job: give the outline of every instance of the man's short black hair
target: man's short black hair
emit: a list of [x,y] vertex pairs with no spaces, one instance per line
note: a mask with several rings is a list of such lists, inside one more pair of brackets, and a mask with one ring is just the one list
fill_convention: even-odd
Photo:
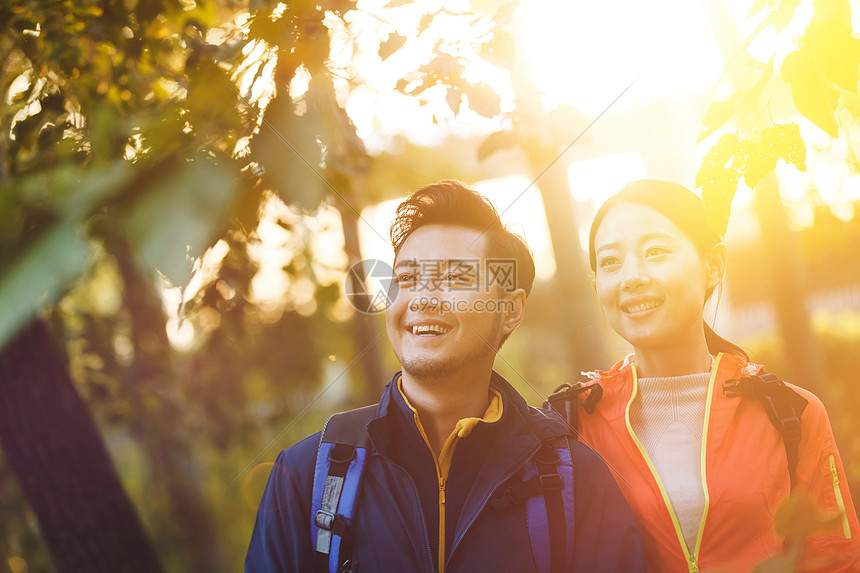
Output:
[[523,288],[527,296],[530,292],[535,278],[535,269],[533,257],[524,239],[508,229],[501,223],[497,210],[484,196],[455,180],[443,180],[419,188],[398,207],[389,232],[396,256],[406,239],[418,228],[432,224],[460,226],[480,231],[486,236],[489,247],[488,256],[492,258],[516,260],[516,288]]

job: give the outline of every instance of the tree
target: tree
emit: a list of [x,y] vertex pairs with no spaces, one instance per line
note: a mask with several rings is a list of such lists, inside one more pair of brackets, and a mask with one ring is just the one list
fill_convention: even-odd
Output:
[[[166,489],[153,488],[154,499],[166,499],[168,517],[160,521],[185,532],[184,546],[166,554],[186,570],[218,571],[213,530],[198,480],[200,452],[190,446],[200,435],[221,450],[249,441],[254,412],[225,418],[225,399],[237,404],[253,394],[239,366],[213,375],[205,360],[226,349],[250,349],[273,386],[274,372],[290,372],[292,391],[319,383],[313,337],[339,331],[324,321],[286,312],[269,325],[245,299],[254,265],[247,255],[263,211],[274,196],[298,210],[314,210],[325,200],[356,204],[345,215],[368,203],[347,184],[366,170],[367,154],[333,86],[327,18],[342,18],[353,3],[338,2],[240,6],[214,0],[181,5],[147,0],[132,5],[120,2],[59,2],[46,7],[34,2],[2,7],[0,49],[7,106],[0,111],[0,294],[10,303],[0,319],[0,343],[8,372],[28,374],[2,379],[10,400],[3,406],[35,415],[37,404],[24,398],[41,378],[75,395],[69,374],[79,375],[78,383],[105,422],[126,429],[142,443],[152,481],[161,476]],[[163,282],[186,286],[202,254],[220,239],[228,247],[213,276],[186,302],[187,320],[206,326],[207,336],[193,358],[179,357],[164,335],[168,320],[159,297]],[[123,496],[98,432],[64,433],[39,433],[45,452],[61,443],[70,451],[88,451],[99,457],[80,477],[115,487],[107,498],[116,506],[117,530],[130,533],[125,546],[150,546],[133,512],[119,511]],[[69,288],[82,281],[87,290],[106,275],[123,298],[118,312],[94,313],[70,299]],[[25,363],[25,354],[13,352],[19,337],[36,331],[45,349],[52,339],[65,342],[71,365],[60,369],[57,360]],[[76,540],[92,547],[92,562],[104,570],[122,570],[121,552],[99,547],[92,529]],[[24,465],[8,458],[21,484],[44,483],[53,469],[44,457]],[[336,285],[315,282],[312,263],[285,271],[311,281],[322,312],[337,299]],[[56,536],[45,538],[57,570],[75,569],[77,562]],[[23,488],[43,528],[54,522],[37,489]],[[193,375],[209,371],[223,395],[218,399],[205,397]],[[67,513],[83,512],[92,500],[87,495],[63,497]],[[69,398],[74,418],[84,427],[91,416],[83,400]],[[480,85],[470,98],[472,107],[492,103],[493,93]],[[286,398],[271,418],[279,423],[296,408]],[[37,318],[48,308],[58,333],[50,335]],[[301,68],[311,77],[306,92],[294,87],[293,80]],[[294,342],[293,353],[272,352],[271,340]],[[13,427],[2,426],[4,447],[14,448]],[[354,235],[355,221],[344,216],[344,228]],[[293,261],[307,260],[307,249],[298,249]],[[389,55],[398,49],[397,40],[381,49]],[[450,77],[442,79],[470,91],[470,86]]]
[[738,46],[730,45],[740,36],[735,29],[727,34],[715,34],[724,54],[730,54],[725,75],[735,88],[730,96],[711,105],[702,121],[706,128],[699,139],[704,139],[731,120],[735,121],[742,135],[723,135],[707,156],[697,177],[697,186],[703,186],[703,198],[713,197],[722,219],[727,220],[732,197],[741,178],[756,191],[756,209],[761,225],[770,269],[774,306],[780,333],[791,368],[790,376],[821,396],[826,394],[819,354],[805,307],[796,303],[806,299],[806,278],[791,272],[799,258],[773,171],[779,158],[805,171],[806,147],[796,126],[773,125],[773,117],[801,115],[833,138],[845,137],[858,109],[858,67],[860,63],[860,40],[854,39],[849,2],[814,1],[814,14],[793,51],[777,67],[776,54],[766,63],[749,56],[748,47],[771,25],[779,34],[794,20],[799,2],[755,2],[748,15],[759,20],[758,27]]

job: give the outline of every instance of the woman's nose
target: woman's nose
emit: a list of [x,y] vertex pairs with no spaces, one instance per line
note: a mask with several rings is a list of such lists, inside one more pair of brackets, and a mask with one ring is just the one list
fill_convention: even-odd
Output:
[[622,285],[622,289],[627,290],[633,289],[648,283],[650,279],[642,261],[630,256],[624,263]]

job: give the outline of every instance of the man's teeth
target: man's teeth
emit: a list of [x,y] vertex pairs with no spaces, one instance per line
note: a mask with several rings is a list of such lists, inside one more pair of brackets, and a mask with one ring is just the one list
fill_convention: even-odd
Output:
[[412,333],[416,335],[428,335],[426,334],[435,335],[444,334],[450,331],[450,328],[439,325],[422,325],[418,326],[412,326]]
[[658,307],[662,305],[662,301],[650,301],[648,302],[631,306],[627,306],[623,307],[623,311],[629,313],[636,313],[641,312],[652,309]]

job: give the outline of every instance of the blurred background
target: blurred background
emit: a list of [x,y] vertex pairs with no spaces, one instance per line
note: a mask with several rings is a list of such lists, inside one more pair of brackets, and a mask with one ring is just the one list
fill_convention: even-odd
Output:
[[609,367],[629,350],[609,332],[596,302],[583,247],[592,215],[603,200],[629,180],[665,178],[699,191],[728,224],[729,268],[726,283],[705,311],[708,322],[781,377],[818,393],[828,409],[856,500],[860,492],[860,424],[853,408],[860,403],[860,159],[858,2],[845,0],[465,1],[341,0],[281,3],[264,0],[5,0],[0,6],[2,85],[0,133],[0,572],[123,571],[233,571],[241,569],[263,486],[277,453],[312,432],[334,411],[372,403],[398,367],[385,338],[383,314],[358,314],[344,293],[371,290],[350,267],[364,259],[392,260],[388,229],[395,207],[411,190],[442,178],[457,178],[489,196],[511,228],[526,237],[537,260],[537,279],[524,324],[499,355],[495,366],[534,405],[561,382],[576,382],[580,371]]

